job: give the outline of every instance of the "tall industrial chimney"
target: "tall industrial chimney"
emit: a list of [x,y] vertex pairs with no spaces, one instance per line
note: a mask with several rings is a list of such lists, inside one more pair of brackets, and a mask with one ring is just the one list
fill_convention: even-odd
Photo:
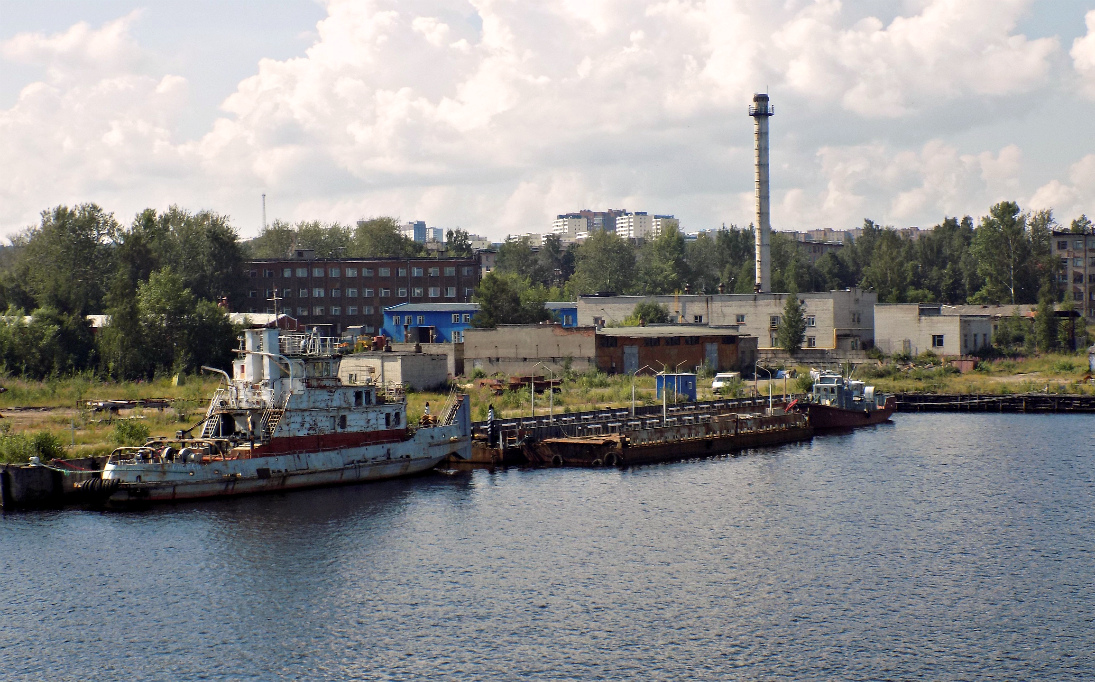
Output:
[[769,125],[768,118],[774,114],[774,110],[769,104],[768,94],[758,93],[753,96],[753,105],[747,110],[755,123],[755,186],[756,208],[755,233],[756,272],[755,291],[759,293],[769,293],[771,286],[770,231],[769,156]]

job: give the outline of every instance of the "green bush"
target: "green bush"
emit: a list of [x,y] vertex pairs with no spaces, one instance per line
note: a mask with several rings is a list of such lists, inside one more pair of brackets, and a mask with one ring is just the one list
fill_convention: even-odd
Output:
[[470,375],[470,379],[474,380],[488,377],[486,373],[482,368],[475,368]]
[[142,445],[148,438],[150,434],[149,428],[144,424],[135,420],[120,420],[115,422],[113,430],[110,436],[110,441],[115,444],[121,446],[131,446]]
[[27,462],[33,456],[37,456],[43,461],[48,461],[55,458],[62,458],[65,452],[64,447],[59,439],[48,431],[39,432],[31,436],[20,433],[11,433],[9,425],[3,425],[0,429],[0,462],[14,464]]

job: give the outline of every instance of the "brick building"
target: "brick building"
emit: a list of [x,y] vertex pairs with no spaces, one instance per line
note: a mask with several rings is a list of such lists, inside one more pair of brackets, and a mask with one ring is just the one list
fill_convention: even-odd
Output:
[[304,326],[329,325],[332,333],[340,333],[349,326],[362,325],[365,333],[375,333],[383,327],[384,308],[401,303],[465,303],[471,301],[480,280],[479,262],[476,258],[318,259],[311,250],[297,249],[288,258],[255,260],[248,263],[244,271],[248,281],[245,297],[237,307],[240,312],[269,313],[279,312],[293,316]]

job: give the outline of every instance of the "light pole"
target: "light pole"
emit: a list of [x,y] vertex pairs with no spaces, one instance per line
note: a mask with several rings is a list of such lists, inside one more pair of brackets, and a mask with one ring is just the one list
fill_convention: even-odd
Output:
[[759,362],[755,362],[755,370],[754,374],[755,382],[756,384],[756,373],[761,369],[763,369],[768,375],[769,408],[769,414],[771,414],[773,405],[772,402],[772,388],[771,384],[772,376],[771,370],[767,368],[760,368],[759,366]]
[[[542,366],[549,372],[550,378],[548,390],[549,390],[549,425],[553,424],[553,405],[554,383],[554,374],[552,369],[542,362],[538,362],[534,367]],[[534,384],[534,376],[532,380]]]
[[631,373],[631,409],[630,413],[633,418],[635,415],[635,381],[637,374],[645,369],[649,369],[654,370],[654,368],[648,365],[645,365]]

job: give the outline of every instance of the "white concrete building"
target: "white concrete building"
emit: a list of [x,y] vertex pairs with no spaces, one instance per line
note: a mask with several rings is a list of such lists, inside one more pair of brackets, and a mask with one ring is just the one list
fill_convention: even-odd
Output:
[[552,233],[562,236],[566,236],[575,239],[579,233],[586,233],[589,229],[589,222],[586,216],[576,213],[558,215],[552,226]]
[[653,217],[645,212],[636,212],[632,213],[626,213],[615,218],[615,229],[617,236],[627,239],[646,238],[653,236]]
[[[606,323],[625,319],[632,313],[636,304],[643,301],[653,301],[667,307],[674,322],[720,326],[737,325],[741,333],[757,337],[760,349],[777,348],[776,335],[788,294],[769,293],[764,294],[694,294],[654,296],[580,296],[577,302],[578,324],[602,326]],[[802,293],[797,295],[802,303],[807,324],[805,348],[860,350],[874,345],[874,313],[877,296],[876,292],[857,289],[847,289],[839,291]]]
[[672,226],[680,228],[680,221],[671,215],[653,215],[651,222],[651,229],[653,237],[660,236],[665,229]]
[[887,354],[904,353],[916,356],[928,350],[942,356],[967,355],[991,344],[993,317],[989,314],[967,314],[954,307],[936,304],[879,304],[875,306],[875,343],[878,348]]

